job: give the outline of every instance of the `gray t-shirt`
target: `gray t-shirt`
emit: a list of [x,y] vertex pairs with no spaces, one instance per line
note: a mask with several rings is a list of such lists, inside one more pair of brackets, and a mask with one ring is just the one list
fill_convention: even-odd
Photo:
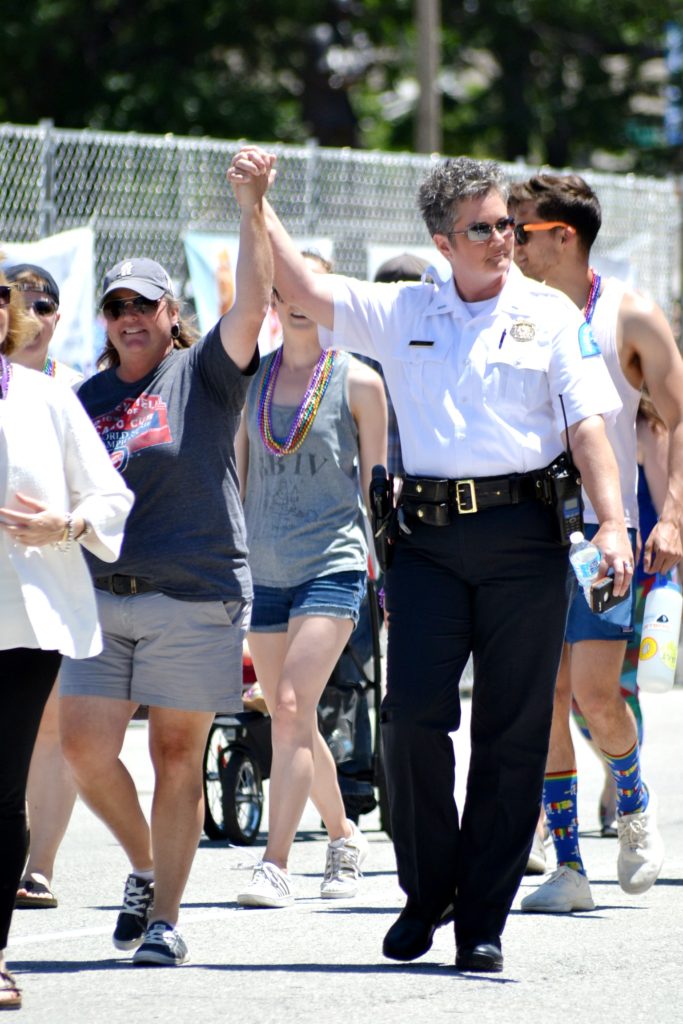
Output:
[[[262,443],[258,422],[258,406],[262,380],[272,357],[265,359],[249,387],[246,411],[249,442],[249,458],[245,510],[250,549],[249,562],[255,584],[274,587],[290,587],[318,577],[342,571],[363,571],[367,565],[367,552],[359,505],[358,432],[347,401],[347,378],[352,356],[339,352],[325,393],[309,433],[297,452],[279,457],[270,453]],[[286,436],[298,409],[274,405],[272,409],[272,425],[275,436],[280,439]]]
[[132,383],[121,382],[113,368],[94,375],[77,392],[115,464],[136,497],[127,523],[121,555],[116,563],[105,563],[87,554],[93,577],[121,574],[140,577],[173,598],[192,601],[227,600],[253,596],[247,560],[246,534],[235,465],[234,440],[249,380],[258,367],[258,354],[243,373],[224,351],[217,326],[189,350],[173,350],[147,377]]

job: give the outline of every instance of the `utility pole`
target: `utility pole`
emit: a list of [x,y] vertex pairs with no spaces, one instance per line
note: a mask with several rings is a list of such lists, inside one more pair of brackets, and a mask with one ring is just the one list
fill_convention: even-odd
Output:
[[419,96],[416,114],[415,137],[415,151],[425,153],[440,152],[442,147],[441,112],[441,99],[438,80],[441,63],[441,33],[440,0],[416,0],[417,71],[419,87]]

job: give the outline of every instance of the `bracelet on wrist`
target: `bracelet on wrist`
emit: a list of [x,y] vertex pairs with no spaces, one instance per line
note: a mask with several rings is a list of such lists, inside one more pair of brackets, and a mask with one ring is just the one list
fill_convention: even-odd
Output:
[[60,539],[56,544],[57,549],[61,551],[67,551],[70,547],[74,539],[74,521],[73,517],[69,512],[65,516],[65,524],[64,531]]
[[85,520],[83,520],[84,526],[81,532],[76,536],[74,538],[79,544],[92,534],[93,530],[92,526]]

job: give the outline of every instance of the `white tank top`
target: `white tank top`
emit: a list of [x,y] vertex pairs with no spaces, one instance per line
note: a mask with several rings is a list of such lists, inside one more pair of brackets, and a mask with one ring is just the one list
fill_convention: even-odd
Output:
[[[617,347],[617,325],[619,308],[627,286],[615,277],[604,280],[591,323],[592,330],[622,403],[622,410],[606,424],[607,436],[614,450],[619,468],[626,526],[638,528],[636,428],[636,416],[641,393],[629,383],[622,372]],[[586,523],[597,524],[598,518],[584,490],[585,518]]]

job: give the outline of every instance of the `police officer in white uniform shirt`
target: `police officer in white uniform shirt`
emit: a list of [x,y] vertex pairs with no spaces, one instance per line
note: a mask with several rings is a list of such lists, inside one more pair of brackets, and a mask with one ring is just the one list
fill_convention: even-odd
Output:
[[[506,209],[507,187],[496,164],[460,158],[435,165],[419,190],[419,206],[433,241],[454,272],[446,283],[371,284],[337,276],[311,274],[271,207],[265,204],[278,292],[321,326],[321,345],[357,351],[381,362],[397,415],[406,472],[398,532],[384,583],[389,624],[387,693],[382,708],[382,729],[392,828],[400,883],[408,903],[384,938],[383,954],[396,960],[412,960],[429,950],[436,926],[454,919],[457,969],[502,971],[501,933],[525,868],[540,805],[557,667],[561,652],[567,607],[567,545],[560,533],[561,510],[542,501],[544,470],[569,448],[601,524],[594,541],[602,553],[601,574],[613,570],[616,594],[626,593],[632,575],[631,552],[624,524],[616,463],[605,435],[603,415],[615,412],[621,404],[598,350],[577,308],[563,295],[523,276],[512,263],[513,223]],[[470,769],[461,819],[454,798],[454,755],[450,734],[460,722],[459,679],[471,651],[474,658]],[[233,158],[236,173],[274,175],[274,156],[251,150]]]

